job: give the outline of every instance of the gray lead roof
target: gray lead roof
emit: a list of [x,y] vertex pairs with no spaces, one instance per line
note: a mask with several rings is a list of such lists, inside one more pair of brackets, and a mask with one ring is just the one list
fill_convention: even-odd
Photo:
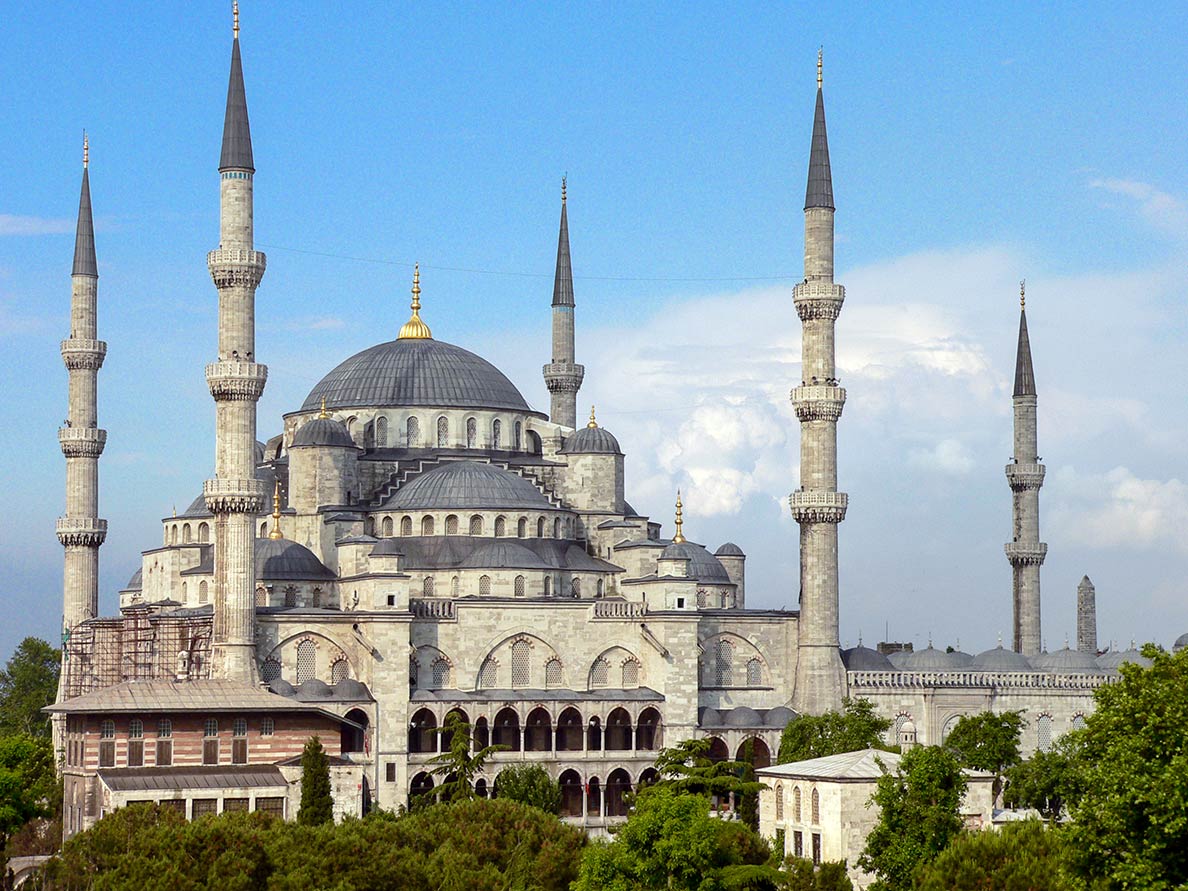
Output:
[[76,235],[72,275],[98,276],[95,247],[88,168],[84,167],[83,172]]
[[1025,310],[1021,310],[1017,354],[1015,378],[1013,397],[1036,395],[1034,374],[1026,320]]
[[559,238],[552,306],[575,306],[570,255],[566,202],[563,196],[560,220]]
[[238,36],[233,43],[222,146],[219,168],[220,172],[232,169],[254,171],[254,163]]
[[520,475],[493,465],[467,461],[445,462],[444,464],[425,471],[402,485],[380,508],[386,510],[425,510],[448,509],[471,510],[492,509],[527,510],[555,510],[556,508],[534,484]]
[[831,174],[823,97],[823,91],[818,87],[816,102],[805,203],[805,209],[814,208],[822,208],[835,209],[831,179]]

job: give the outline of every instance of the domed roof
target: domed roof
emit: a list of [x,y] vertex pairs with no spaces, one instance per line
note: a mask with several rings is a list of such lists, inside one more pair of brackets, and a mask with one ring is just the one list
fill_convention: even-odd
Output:
[[1092,654],[1069,649],[1067,646],[1058,651],[1047,655],[1041,660],[1038,656],[1032,660],[1033,666],[1047,672],[1061,674],[1066,673],[1089,674],[1096,674],[1102,671],[1097,659]]
[[1132,648],[1125,651],[1108,651],[1095,659],[1097,667],[1104,670],[1117,670],[1120,665],[1128,662],[1144,667],[1150,667],[1152,661],[1144,656],[1136,649]]
[[723,715],[723,726],[742,727],[763,727],[763,721],[757,711],[747,706],[738,706],[725,711]]
[[297,698],[304,701],[333,698],[334,694],[330,686],[320,679],[314,678],[309,678],[295,688]]
[[282,678],[277,678],[269,682],[268,686],[272,692],[282,696],[291,697],[295,695],[295,689],[292,684]]
[[797,717],[796,713],[792,710],[783,706],[778,706],[768,710],[763,718],[765,726],[782,728],[789,722]]
[[926,649],[907,654],[900,666],[902,669],[916,671],[944,671],[957,670],[967,667],[973,659],[967,654],[941,651],[929,645]]
[[566,437],[560,452],[564,454],[608,454],[617,455],[622,454],[618,441],[612,434],[603,427],[595,426],[587,426],[578,429],[573,433]]
[[715,556],[720,557],[726,556],[729,557],[745,557],[743,550],[736,544],[732,542],[727,542],[719,546],[714,553]]
[[138,568],[133,574],[125,587],[125,590],[142,590],[142,569]]
[[345,425],[339,421],[331,418],[324,418],[318,417],[304,424],[295,433],[290,448],[313,446],[343,447],[352,448],[356,447]]
[[1020,653],[1004,649],[1001,644],[997,647],[978,654],[973,660],[969,667],[975,670],[991,671],[1020,672],[1035,671],[1026,657]]
[[873,649],[860,645],[842,652],[843,663],[849,671],[888,671],[896,669],[891,661],[884,655]]
[[911,651],[899,650],[891,653],[887,654],[887,660],[896,668],[901,670],[904,666],[907,658],[911,655]]
[[513,568],[540,569],[550,568],[548,564],[532,551],[513,540],[493,539],[478,547],[461,561],[460,568],[484,569],[509,569]]
[[257,538],[255,542],[255,577],[260,580],[306,580],[335,579],[334,573],[320,562],[310,550],[295,542],[285,539]]
[[698,710],[698,725],[702,727],[715,726],[722,726],[721,717],[718,711],[709,707],[700,707]]
[[699,581],[717,584],[732,584],[731,579],[725,568],[717,558],[709,553],[702,545],[685,541],[671,543],[661,552],[660,559],[683,559],[688,561],[687,573],[689,577]]
[[324,396],[329,410],[353,407],[396,407],[421,406],[531,411],[522,395],[504,374],[484,359],[458,346],[430,339],[405,338],[379,344],[354,355],[329,372],[310,392],[300,410],[305,412],[317,410]]
[[422,473],[400,487],[384,505],[384,509],[405,510],[470,509],[555,509],[554,505],[527,479],[495,465],[467,461],[445,462]]
[[1188,632],[1178,637],[1173,644],[1173,652],[1177,652],[1182,649],[1188,647]]

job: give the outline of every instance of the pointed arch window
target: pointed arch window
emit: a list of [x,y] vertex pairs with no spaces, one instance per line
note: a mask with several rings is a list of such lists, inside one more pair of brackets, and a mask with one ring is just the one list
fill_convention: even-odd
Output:
[[1052,746],[1052,727],[1053,721],[1051,716],[1046,714],[1041,714],[1037,721],[1037,747],[1040,752],[1046,753],[1050,751]]
[[207,581],[203,580],[199,582],[199,603],[204,603],[208,602],[209,590]]
[[562,536],[562,522],[559,517],[554,519],[553,530],[553,537],[559,540]]
[[270,657],[265,659],[261,667],[261,679],[266,683],[270,683],[281,678],[281,664],[277,659]]
[[316,666],[316,644],[311,640],[303,640],[297,645],[296,683],[299,685],[315,676]]
[[198,527],[198,539],[199,543],[209,543],[209,525],[205,522],[201,522]]
[[494,533],[496,537],[504,537],[506,534],[506,519],[502,516],[498,516],[495,521],[495,529]]
[[636,659],[628,659],[622,665],[622,687],[625,689],[632,689],[639,686],[640,664]]
[[536,531],[536,535],[539,539],[545,537],[545,519],[541,516],[537,521]]
[[435,592],[434,579],[432,576],[427,576],[423,578],[422,589],[422,595],[425,597],[433,597]]
[[440,416],[437,420],[436,430],[437,434],[437,446],[440,448],[446,448],[449,444],[449,423],[448,418],[444,416]]
[[331,665],[330,676],[330,684],[337,684],[350,677],[349,663],[346,658],[339,658]]
[[412,535],[413,529],[413,522],[411,516],[405,516],[401,518],[400,531],[401,536],[407,537]]
[[747,663],[746,669],[748,686],[758,686],[762,685],[763,679],[762,664],[758,658],[752,658]]
[[779,821],[784,819],[784,791],[781,784],[777,784],[775,788],[775,819]]
[[609,678],[610,664],[605,658],[599,657],[594,663],[591,670],[590,679],[591,686],[598,687],[605,687],[609,685]]
[[513,430],[513,447],[516,451],[520,451],[522,447],[522,435],[523,427],[521,421],[516,421]]
[[716,649],[716,665],[715,678],[717,686],[733,686],[734,644],[728,640],[719,640]]
[[521,516],[517,523],[517,537],[522,538],[527,537],[527,518]]
[[574,577],[571,581],[571,594],[575,599],[581,597],[582,587],[580,578]]
[[545,575],[543,585],[543,590],[544,596],[548,597],[551,596],[552,591],[551,576]]
[[518,640],[513,643],[511,648],[512,662],[512,688],[525,687],[530,685],[531,665],[531,646],[526,640]]
[[473,417],[466,419],[466,442],[467,448],[475,448],[477,444],[477,420]]
[[492,424],[491,445],[492,449],[499,449],[501,446],[502,425],[500,419],[495,419]]
[[450,596],[456,598],[460,595],[460,580],[458,576],[454,576],[451,578],[450,589]]
[[800,823],[802,820],[802,789],[797,785],[793,790],[793,803],[792,808],[793,814],[792,818],[794,822]]
[[478,677],[478,687],[487,689],[497,687],[498,685],[498,674],[499,664],[497,660],[493,659],[487,659],[483,664],[480,669]]
[[820,799],[818,790],[814,788],[811,794],[811,823],[818,826],[820,822]]
[[392,537],[394,530],[393,519],[390,517],[384,517],[382,524],[382,537]]
[[444,689],[452,686],[451,680],[452,676],[452,666],[445,658],[439,657],[431,664],[431,679],[432,689]]
[[545,684],[546,688],[554,688],[561,687],[563,683],[563,666],[559,658],[553,657],[548,660],[545,665]]
[[288,608],[293,608],[297,606],[297,589],[293,586],[287,586],[284,590],[284,605]]

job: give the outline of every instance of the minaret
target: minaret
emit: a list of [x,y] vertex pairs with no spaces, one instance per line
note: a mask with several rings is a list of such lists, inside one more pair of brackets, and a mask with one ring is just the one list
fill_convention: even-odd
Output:
[[1037,455],[1037,398],[1025,311],[1025,283],[1020,283],[1021,309],[1013,400],[1014,436],[1014,452],[1012,463],[1006,466],[1006,474],[1012,493],[1012,541],[1004,547],[1013,572],[1013,598],[1014,650],[1029,656],[1041,652],[1040,583],[1040,568],[1046,556],[1047,545],[1039,541],[1039,491],[1043,482],[1045,470]]
[[552,361],[543,368],[544,378],[551,397],[550,408],[550,421],[571,428],[576,427],[576,397],[584,376],[584,367],[575,363],[574,312],[575,308],[566,207],[566,180],[563,176],[561,215],[554,287],[552,302]]
[[800,713],[819,714],[839,707],[848,687],[839,652],[838,525],[845,517],[848,501],[847,494],[837,491],[837,425],[847,394],[838,384],[835,364],[834,327],[844,299],[844,287],[834,283],[834,207],[822,87],[822,57],[818,55],[816,103],[805,204],[805,280],[793,289],[794,304],[802,324],[802,383],[790,395],[801,426],[800,488],[790,496],[791,511],[800,528],[801,573],[798,659],[793,706]]
[[257,678],[255,651],[254,572],[255,519],[264,504],[263,486],[255,477],[256,404],[265,386],[268,368],[255,362],[254,341],[255,291],[265,270],[266,255],[253,249],[253,158],[239,46],[238,2],[234,6],[233,42],[220,165],[220,247],[208,254],[208,266],[219,295],[218,347],[217,361],[206,366],[206,378],[216,405],[216,448],[215,477],[204,484],[205,503],[215,517],[215,589],[211,676],[253,683]]
[[67,420],[57,435],[67,464],[65,515],[57,520],[56,531],[65,553],[63,613],[63,635],[68,636],[80,623],[98,615],[98,551],[105,538],[108,522],[98,517],[98,461],[106,443],[106,431],[97,427],[97,375],[106,355],[107,344],[97,339],[97,270],[89,180],[89,143],[84,133],[82,181],[72,273],[70,336],[61,343],[61,353],[69,375]]
[[1097,629],[1095,599],[1095,587],[1087,575],[1082,578],[1077,588],[1077,651],[1097,655]]

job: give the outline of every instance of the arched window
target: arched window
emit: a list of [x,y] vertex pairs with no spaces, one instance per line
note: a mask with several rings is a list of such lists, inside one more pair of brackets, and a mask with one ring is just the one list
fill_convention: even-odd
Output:
[[287,586],[284,590],[284,607],[293,608],[297,606],[297,589],[293,586]]
[[364,426],[363,443],[363,447],[366,449],[372,449],[375,445],[375,429],[374,422],[369,422]]
[[798,823],[802,822],[802,789],[797,785],[793,790],[793,821]]
[[544,596],[548,597],[551,596],[551,584],[552,580],[550,576],[546,575],[544,578],[543,586],[543,590]]
[[322,600],[323,592],[320,587],[313,587],[311,594],[311,606],[315,608],[322,608]]
[[811,823],[818,826],[820,822],[820,802],[818,789],[814,788],[811,795]]
[[316,669],[316,644],[311,640],[303,640],[297,645],[296,683],[299,685],[305,681],[314,677]]
[[901,738],[901,733],[903,726],[911,721],[911,716],[900,712],[895,718],[893,724],[888,733],[889,739],[889,743],[893,745],[900,745],[902,741]]
[[527,518],[520,517],[517,523],[517,537],[524,538],[527,536]]
[[384,448],[388,446],[388,422],[386,417],[381,416],[376,418],[375,425],[375,445],[380,448]]
[[469,527],[469,534],[473,536],[476,535],[482,535],[484,524],[482,515],[474,515],[470,518]]
[[600,687],[605,687],[609,685],[609,671],[610,667],[609,662],[600,656],[594,663],[590,675],[590,680],[591,686]]
[[394,530],[393,519],[390,517],[385,517],[382,522],[382,537],[392,537]]
[[958,715],[954,715],[947,719],[942,728],[941,737],[942,744],[946,741],[948,736],[956,726],[962,718]]
[[446,535],[458,535],[458,517],[455,515],[448,515],[446,518]]
[[434,580],[432,576],[427,576],[423,578],[422,591],[422,595],[425,597],[430,597],[434,596]]
[[696,593],[697,605],[698,609],[703,609],[707,607],[707,593],[705,589],[699,588]]
[[281,663],[275,658],[270,657],[264,660],[261,669],[261,677],[264,682],[267,683],[277,680],[281,677]]
[[175,546],[178,542],[178,528],[176,524],[175,524],[170,527],[170,543]]
[[716,661],[715,680],[717,686],[733,686],[733,678],[734,644],[725,639],[719,641],[716,650]]
[[477,439],[477,422],[475,418],[471,417],[466,420],[466,444],[468,448],[475,448]]
[[443,689],[451,686],[451,678],[452,672],[450,663],[444,658],[439,657],[431,664],[431,681],[432,689]]
[[401,536],[411,536],[413,531],[413,524],[411,516],[405,516],[401,518],[400,531]]
[[604,581],[602,578],[598,578],[596,582],[596,597],[601,598],[604,594]]
[[554,657],[548,660],[545,665],[545,684],[546,688],[553,688],[562,686],[563,682],[563,667],[561,662],[558,658]]
[[1043,714],[1038,717],[1037,724],[1037,747],[1040,752],[1048,753],[1051,749],[1052,743],[1052,716]]
[[420,432],[419,419],[415,416],[410,416],[407,420],[406,428],[407,438],[407,443],[409,448],[415,448],[420,446]]
[[157,731],[155,765],[160,766],[172,766],[172,723],[170,719],[159,719]]
[[758,658],[753,658],[748,661],[746,668],[747,686],[758,686],[762,684],[763,673],[762,670],[762,664]]
[[451,578],[450,589],[450,597],[457,598],[460,594],[460,580],[458,576],[454,576]]
[[502,427],[500,419],[493,420],[491,431],[491,447],[498,450],[501,446],[501,435]]
[[209,525],[205,522],[201,522],[198,527],[198,541],[201,543],[205,543],[209,542]]
[[437,420],[436,424],[437,440],[437,446],[440,448],[446,448],[449,444],[449,422],[446,416],[440,416]]
[[479,672],[477,684],[479,688],[493,688],[498,686],[498,673],[499,665],[497,660],[488,658],[482,665]]
[[522,446],[522,424],[520,421],[516,421],[514,425],[514,430],[513,447],[516,451],[520,451]]
[[183,543],[190,543],[192,539],[192,530],[190,524],[187,523],[182,526],[182,539]]
[[263,538],[267,537],[268,529],[266,521],[265,523],[261,523],[259,530],[259,537]]
[[332,663],[330,670],[330,683],[333,685],[349,678],[350,674],[349,667],[349,662],[344,658],[339,658]]
[[375,519],[369,516],[365,521],[364,528],[365,534],[371,536],[375,536]]
[[519,597],[525,597],[526,578],[522,575],[517,575],[514,580],[514,596]]
[[632,658],[623,662],[622,667],[622,687],[626,689],[630,689],[638,687],[639,683],[640,665],[638,661]]
[[422,518],[421,527],[421,536],[432,536],[435,534],[434,527],[435,525],[433,516],[426,516]]
[[553,526],[553,537],[559,540],[562,536],[562,522],[560,518],[555,518]]
[[491,578],[487,575],[482,575],[479,580],[479,596],[490,596],[491,592]]
[[131,719],[129,723],[127,750],[127,762],[129,767],[136,767],[143,766],[144,760],[143,722],[139,719]]
[[99,767],[114,767],[115,761],[115,724],[113,720],[102,720],[100,728],[99,755]]
[[1086,725],[1085,717],[1081,714],[1076,714],[1071,721],[1071,730],[1076,731],[1083,730]]
[[781,784],[776,784],[774,793],[775,799],[775,819],[779,821],[784,819],[784,791]]
[[574,598],[581,598],[581,579],[575,576],[571,581],[571,593]]
[[502,516],[498,516],[495,521],[494,533],[496,537],[504,537],[506,534],[506,519]]
[[526,640],[518,640],[513,643],[511,648],[512,658],[512,687],[527,687],[530,683],[530,666],[531,646]]
[[207,581],[203,580],[199,582],[199,603],[204,603],[208,602],[209,592]]
[[542,539],[545,535],[545,517],[541,517],[537,519],[536,536]]

